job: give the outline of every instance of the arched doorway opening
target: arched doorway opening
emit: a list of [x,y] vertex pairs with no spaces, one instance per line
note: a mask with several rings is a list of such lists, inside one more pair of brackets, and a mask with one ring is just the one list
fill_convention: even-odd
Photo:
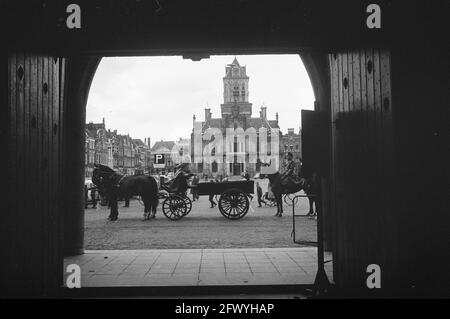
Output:
[[[69,232],[74,232],[75,236],[71,236],[68,238],[77,238],[79,239],[78,243],[79,247],[74,250],[70,253],[71,248],[68,248],[68,254],[74,254],[72,253],[74,252],[82,252],[84,246],[82,243],[82,239],[83,235],[79,233],[84,231],[83,230],[83,229],[75,229],[73,225],[77,225],[77,227],[81,226],[83,223],[83,227],[84,229],[84,220],[73,222],[75,221],[71,220],[66,223],[67,226],[69,223],[71,229],[68,229]],[[95,72],[95,68],[99,61],[99,60],[92,58],[89,63],[90,69],[85,75],[87,79],[92,79]],[[298,118],[299,126],[300,124],[300,109],[292,109],[292,112],[290,112],[290,116],[294,115]],[[83,96],[87,96],[87,93],[89,89],[91,80],[87,80],[85,83],[85,86],[83,90],[84,91]],[[311,69],[311,65],[308,71],[309,73],[313,72],[314,73],[316,78],[319,78],[319,71],[317,67],[315,67]],[[321,92],[327,92],[323,89],[316,89],[314,93]],[[210,168],[212,172],[217,171],[217,166],[215,171],[214,169],[214,165],[210,167]],[[87,99],[86,99],[82,105],[80,105],[80,106],[85,108]],[[71,213],[68,214],[70,214],[70,218],[74,218],[75,214]],[[319,104],[319,103],[315,102],[317,103],[310,103],[313,104],[317,108]],[[264,116],[264,120],[266,118],[266,114],[260,114],[260,116]],[[69,136],[73,137],[73,131]],[[252,172],[252,176],[256,173],[256,169],[255,172]],[[73,241],[72,240],[72,245],[77,242]],[[291,149],[287,149],[286,152],[288,151],[292,151]],[[311,61],[312,57],[308,56]],[[298,148],[300,147],[297,147],[297,152],[299,151]],[[70,60],[69,62],[69,69],[70,67]],[[278,113],[277,115],[277,122],[278,120]],[[242,172],[244,172],[244,169],[242,169]],[[86,62],[89,60],[85,60]],[[305,56],[307,56],[306,53]],[[300,62],[300,60],[297,61]],[[298,55],[297,58],[298,60]],[[73,245],[72,248],[73,249]]]
[[[336,256],[339,276],[335,278],[340,286],[351,285],[364,291],[367,260],[376,259],[394,281],[384,280],[404,292],[410,292],[420,285],[422,296],[442,285],[440,279],[448,277],[444,262],[431,265],[438,275],[432,278],[423,269],[430,269],[428,262],[440,260],[439,235],[445,232],[441,222],[448,211],[444,187],[424,189],[415,186],[418,179],[426,185],[434,185],[446,175],[445,140],[448,93],[445,72],[439,72],[448,61],[443,38],[437,30],[445,30],[445,1],[411,3],[407,7],[389,2],[381,2],[385,24],[380,30],[368,29],[364,23],[367,14],[364,2],[330,2],[325,6],[320,2],[286,1],[285,7],[270,1],[245,1],[226,6],[218,2],[197,2],[175,1],[166,7],[154,8],[154,2],[126,1],[119,7],[96,1],[83,1],[83,30],[64,29],[65,3],[9,1],[7,5],[9,32],[6,38],[8,51],[2,64],[3,101],[9,108],[2,108],[5,145],[8,145],[8,203],[10,210],[2,214],[2,236],[5,252],[2,280],[5,295],[29,293],[40,296],[59,291],[61,280],[63,234],[77,241],[77,233],[63,232],[62,212],[82,210],[83,160],[75,154],[82,154],[84,118],[82,114],[87,92],[84,88],[90,80],[87,70],[94,68],[100,56],[136,54],[172,54],[178,50],[185,55],[200,56],[211,47],[226,53],[237,52],[276,53],[278,47],[290,52],[310,50],[315,62],[308,68],[311,74],[317,73],[324,82],[333,74],[332,87],[318,93],[316,109],[335,110],[338,117],[328,117],[335,138],[331,154],[331,185],[335,184],[329,202],[340,224],[334,233],[340,248]],[[350,154],[352,143],[361,146],[358,150],[365,152],[364,161],[357,162],[359,172],[361,164],[382,174],[369,182],[351,173],[355,159],[361,159],[361,153]],[[396,194],[385,193],[381,214],[375,214],[373,209],[363,210],[380,199],[378,189],[394,184]],[[355,87],[366,93],[368,87],[373,88],[363,104],[355,93]],[[392,79],[392,101],[384,102],[383,88],[389,88]],[[381,66],[391,65],[390,58],[374,52],[381,49],[392,54],[392,72]],[[384,134],[385,120],[388,127],[392,113],[393,132]],[[372,122],[370,131],[362,130],[361,119]],[[425,211],[435,212],[436,218],[422,218]],[[61,68],[64,58],[69,59],[68,69]],[[66,221],[80,222],[67,214]],[[411,24],[410,16],[421,17]],[[256,6],[263,14],[254,14]],[[380,162],[389,169],[380,170]],[[57,139],[63,131],[66,138]],[[338,188],[335,179],[343,181]],[[68,98],[65,104],[61,92]]]

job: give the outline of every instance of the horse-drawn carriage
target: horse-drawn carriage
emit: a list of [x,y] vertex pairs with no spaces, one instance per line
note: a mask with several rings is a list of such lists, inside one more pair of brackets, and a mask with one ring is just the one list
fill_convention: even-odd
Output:
[[[110,220],[115,221],[118,217],[117,201],[119,197],[130,198],[134,196],[140,196],[140,201],[144,207],[144,221],[155,217],[158,202],[162,200],[162,210],[165,216],[172,220],[178,220],[189,214],[192,208],[192,202],[186,194],[189,188],[195,187],[198,195],[219,195],[218,207],[221,214],[227,219],[236,220],[245,216],[249,210],[250,200],[254,191],[254,182],[250,180],[218,182],[202,182],[190,187],[187,182],[192,175],[181,168],[170,183],[160,185],[159,190],[156,180],[151,176],[142,175],[136,176],[126,176],[119,174],[109,167],[99,164],[94,168],[92,181],[98,188],[100,194],[104,194],[108,199],[110,206]],[[307,195],[313,193],[315,183],[296,183],[288,188],[283,188],[282,178],[273,165],[261,166],[261,175],[268,177],[277,203],[277,216],[281,216],[283,212],[282,194],[293,194],[303,189]],[[310,203],[310,213],[312,213],[312,205],[314,197],[308,196]]]
[[165,216],[172,220],[178,220],[187,215],[192,210],[192,203],[190,199],[186,194],[187,189],[195,187],[198,195],[219,195],[218,207],[221,214],[226,218],[234,220],[240,219],[246,215],[249,209],[250,203],[249,198],[254,191],[254,182],[245,180],[241,181],[213,182],[201,182],[194,186],[188,186],[186,178],[182,175],[177,175],[180,176],[178,182],[176,177],[174,181],[174,186],[162,185],[158,197],[163,200],[162,205],[162,210]]

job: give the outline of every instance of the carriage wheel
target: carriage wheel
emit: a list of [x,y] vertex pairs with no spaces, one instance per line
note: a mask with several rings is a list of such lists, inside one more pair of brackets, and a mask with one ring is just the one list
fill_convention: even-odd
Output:
[[223,216],[229,219],[237,220],[245,216],[249,209],[249,201],[247,195],[243,192],[237,189],[231,189],[223,193],[220,197],[218,205],[220,211]]
[[171,195],[165,199],[162,205],[162,209],[165,216],[170,219],[173,220],[178,220],[182,218],[186,213],[187,212],[187,208],[185,200],[181,197],[177,195]]
[[187,196],[186,197],[185,195],[184,200],[186,204],[186,211],[184,215],[185,216],[189,214],[192,208],[192,203],[191,199]]
[[284,195],[284,201],[288,206],[292,206],[297,204],[298,200],[298,198],[295,198],[296,194],[292,193],[290,194],[288,194]]

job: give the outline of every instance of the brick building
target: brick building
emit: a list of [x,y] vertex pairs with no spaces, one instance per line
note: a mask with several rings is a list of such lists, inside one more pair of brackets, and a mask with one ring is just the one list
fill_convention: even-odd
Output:
[[100,164],[108,166],[114,169],[119,173],[128,175],[143,174],[148,174],[151,169],[150,139],[146,138],[144,143],[139,139],[132,139],[129,134],[125,135],[118,134],[116,130],[106,129],[104,118],[101,123],[95,123],[91,122],[86,124],[85,131],[86,140],[85,145],[85,177],[92,177],[92,173],[94,168],[94,164]]

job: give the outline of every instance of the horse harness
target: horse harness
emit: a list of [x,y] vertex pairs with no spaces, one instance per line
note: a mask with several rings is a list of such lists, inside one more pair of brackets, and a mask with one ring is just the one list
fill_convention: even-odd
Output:
[[126,176],[127,175],[123,175],[119,180],[116,185],[112,185],[118,188],[120,187],[120,184],[122,181]]
[[[110,186],[118,188],[120,187],[120,184],[122,181],[127,175],[123,175],[117,182],[118,183],[112,183],[112,185]],[[116,173],[111,173],[111,175],[109,177],[110,180],[112,181],[114,177],[114,174],[118,174]]]

